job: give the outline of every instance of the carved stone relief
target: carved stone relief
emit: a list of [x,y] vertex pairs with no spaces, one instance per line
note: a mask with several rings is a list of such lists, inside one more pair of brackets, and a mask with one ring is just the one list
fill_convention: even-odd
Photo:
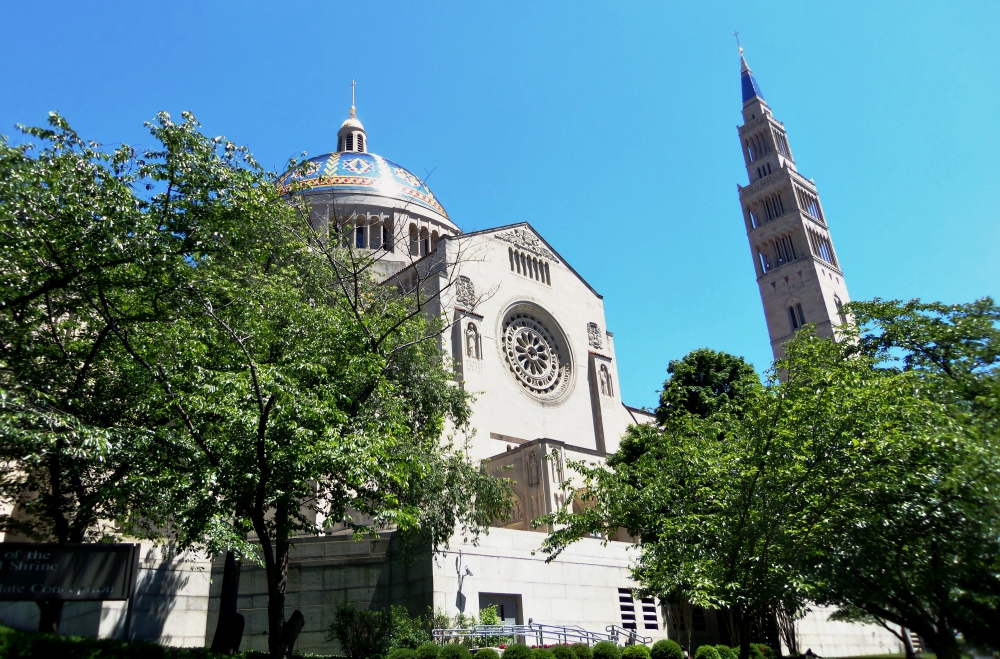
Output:
[[506,232],[495,234],[494,238],[534,253],[537,255],[557,263],[559,262],[553,253],[545,247],[541,240],[530,231],[526,229],[517,228]]
[[456,293],[456,300],[459,305],[469,310],[474,310],[476,303],[476,297],[474,285],[470,278],[463,275],[457,278],[455,283]]
[[587,325],[588,341],[590,346],[596,349],[601,349],[603,344],[599,326],[593,322],[589,322]]

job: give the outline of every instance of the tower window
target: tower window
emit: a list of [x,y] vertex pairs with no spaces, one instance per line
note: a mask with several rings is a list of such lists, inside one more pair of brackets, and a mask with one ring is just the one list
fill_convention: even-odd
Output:
[[420,232],[420,256],[423,256],[429,253],[430,249],[430,240],[428,232],[426,228],[422,228]]
[[357,134],[357,152],[364,152],[364,136],[361,134]]
[[357,227],[355,230],[355,248],[365,248],[365,231],[363,227]]
[[394,251],[393,245],[392,227],[387,223],[383,223],[381,230],[382,238],[382,246],[384,250],[390,252]]
[[419,245],[417,227],[412,223],[409,228],[410,246],[410,255],[415,256],[419,256]]
[[846,317],[842,310],[842,302],[838,296],[834,294],[834,302],[839,316],[842,324],[846,323]]
[[343,138],[339,136],[337,146],[337,151],[339,152],[343,151]]
[[354,151],[353,142],[353,134],[348,134],[345,138],[345,151]]
[[796,316],[795,310],[792,306],[788,306],[788,311],[791,323],[791,327],[792,331],[798,330],[799,326],[798,320]]

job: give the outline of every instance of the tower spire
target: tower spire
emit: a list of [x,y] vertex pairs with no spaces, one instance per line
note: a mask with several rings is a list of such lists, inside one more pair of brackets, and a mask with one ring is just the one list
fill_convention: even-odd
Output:
[[350,110],[350,115],[343,123],[338,132],[338,141],[337,152],[359,152],[363,153],[367,152],[367,134],[363,125],[357,117],[355,103],[355,97],[356,81],[352,79],[351,87],[352,91],[352,102]]
[[744,123],[738,129],[746,168],[750,183],[746,187],[738,186],[740,199],[772,348],[776,359],[784,354],[782,346],[803,324],[814,324],[818,336],[837,336],[837,329],[844,321],[839,308],[849,300],[846,282],[837,257],[815,183],[798,173],[784,125],[774,118],[771,109],[765,102],[741,51],[742,112]]
[[352,102],[350,110],[350,117],[356,117],[355,97],[355,93],[356,81],[352,79],[351,87],[352,91]]

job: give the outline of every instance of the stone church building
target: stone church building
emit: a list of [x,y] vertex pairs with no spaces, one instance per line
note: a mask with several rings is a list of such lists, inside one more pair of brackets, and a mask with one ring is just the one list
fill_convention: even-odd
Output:
[[[495,604],[505,622],[579,626],[595,632],[615,624],[655,640],[675,634],[669,609],[657,601],[633,599],[629,567],[635,555],[629,538],[589,538],[576,543],[549,564],[539,550],[546,528],[531,530],[530,520],[569,505],[562,483],[574,480],[568,461],[600,462],[616,449],[628,425],[652,422],[651,413],[624,404],[613,332],[605,317],[603,296],[527,221],[465,234],[422,180],[391,160],[370,152],[368,135],[353,108],[337,134],[337,151],[310,159],[303,168],[281,178],[281,186],[308,202],[314,226],[349,227],[350,234],[340,237],[372,255],[386,284],[425,291],[430,312],[452,323],[443,344],[454,365],[459,385],[475,395],[470,433],[464,437],[471,459],[488,461],[488,469],[514,481],[515,511],[475,544],[456,537],[445,553],[403,558],[388,533],[380,542],[355,542],[339,528],[297,542],[290,563],[287,611],[301,609],[307,621],[296,650],[324,654],[335,647],[324,639],[339,600],[353,600],[365,607],[401,603],[417,615],[432,607],[456,616]],[[743,125],[737,131],[750,182],[738,192],[774,354],[801,324],[816,323],[821,334],[832,335],[840,322],[839,307],[850,299],[815,184],[797,171],[785,126],[774,117],[741,53]],[[156,550],[144,546],[140,591],[133,610],[133,635],[176,645],[207,645],[215,631],[222,564],[194,556],[166,559]],[[826,622],[827,611],[815,611],[800,623],[801,647],[828,656],[902,652],[899,641],[883,628]],[[238,606],[247,621],[242,649],[266,650],[266,591],[262,570],[244,565]],[[66,633],[113,634],[123,614],[119,603],[67,605],[63,624]],[[726,642],[726,632],[712,610],[694,611],[693,644]],[[0,618],[26,626],[30,608],[9,605],[0,609]]]

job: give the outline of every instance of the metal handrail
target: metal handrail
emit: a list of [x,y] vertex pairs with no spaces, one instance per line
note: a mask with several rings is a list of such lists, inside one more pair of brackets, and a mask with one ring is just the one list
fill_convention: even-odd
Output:
[[578,626],[566,626],[531,623],[527,625],[477,625],[471,628],[441,628],[432,630],[432,636],[436,642],[443,643],[449,640],[468,639],[472,641],[481,640],[486,644],[492,641],[505,644],[507,638],[513,642],[517,639],[525,643],[531,642],[539,646],[550,644],[555,645],[581,642],[591,645],[600,641],[611,641],[617,645],[621,640],[626,646],[639,642],[647,644],[653,641],[652,637],[640,636],[637,631],[623,628],[617,625],[606,626],[604,633],[590,631]]

